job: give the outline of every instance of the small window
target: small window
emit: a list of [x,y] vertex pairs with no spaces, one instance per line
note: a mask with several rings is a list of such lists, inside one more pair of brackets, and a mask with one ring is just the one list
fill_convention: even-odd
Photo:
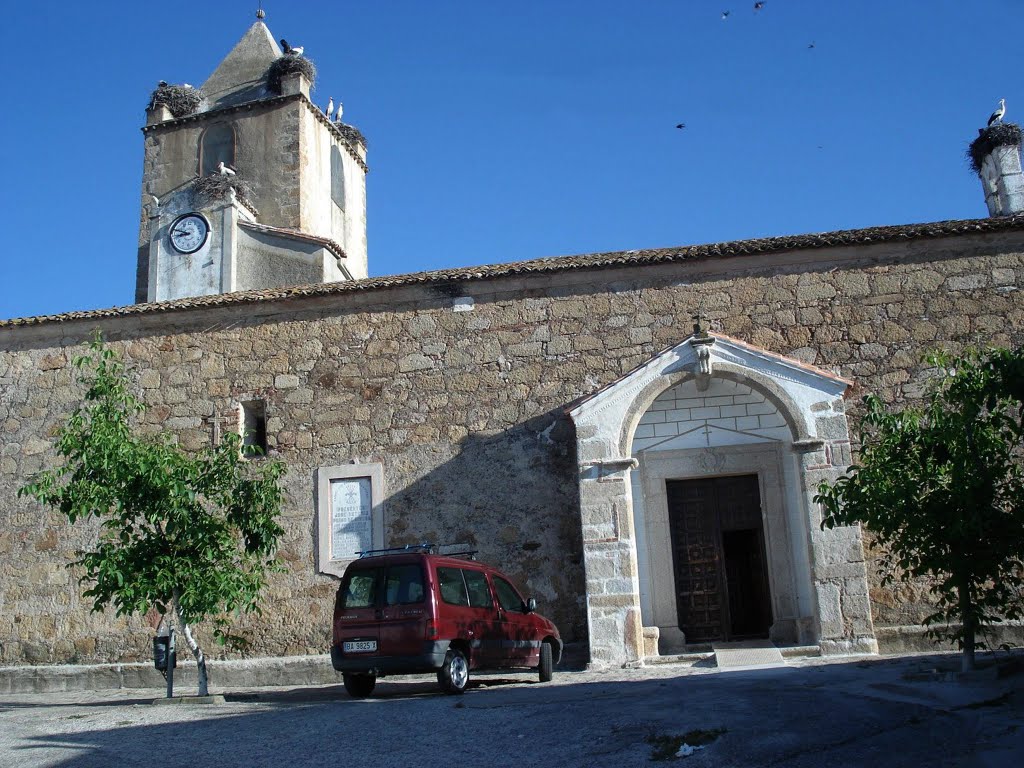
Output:
[[523,612],[524,608],[524,601],[513,586],[505,580],[496,576],[493,579],[495,589],[499,603],[505,611]]
[[227,166],[233,166],[235,161],[235,134],[232,125],[228,123],[215,123],[207,128],[202,135],[200,142],[200,176],[207,176],[216,171],[220,162],[224,162]]
[[464,575],[468,589],[470,605],[474,607],[485,608],[489,608],[493,605],[490,593],[484,573],[473,570],[463,570]]
[[376,603],[376,595],[377,573],[375,569],[353,571],[348,574],[340,592],[340,608],[366,608],[373,607]]
[[420,566],[416,564],[409,564],[388,567],[385,590],[385,604],[389,606],[412,604],[423,602],[424,596],[422,572]]
[[331,152],[331,196],[333,201],[340,209],[345,210],[345,190],[344,167],[343,158],[340,150],[337,145],[332,145]]
[[243,454],[248,457],[253,458],[266,455],[267,451],[267,439],[265,405],[263,400],[242,403],[242,438]]
[[468,606],[469,602],[466,587],[461,570],[456,568],[437,567],[440,594],[443,602],[453,605]]

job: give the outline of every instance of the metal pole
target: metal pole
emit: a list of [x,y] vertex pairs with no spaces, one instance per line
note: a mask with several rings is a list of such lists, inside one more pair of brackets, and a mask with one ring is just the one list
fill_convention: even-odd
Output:
[[173,682],[174,668],[176,664],[176,657],[174,633],[174,629],[172,625],[169,629],[167,655],[167,673],[166,677],[167,685],[167,698],[173,698]]

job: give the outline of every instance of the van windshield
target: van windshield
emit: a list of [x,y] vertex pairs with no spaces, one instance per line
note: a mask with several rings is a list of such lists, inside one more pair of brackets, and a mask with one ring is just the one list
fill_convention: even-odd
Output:
[[344,609],[373,607],[376,603],[377,591],[377,569],[351,570],[346,576],[341,588],[341,594],[340,607]]

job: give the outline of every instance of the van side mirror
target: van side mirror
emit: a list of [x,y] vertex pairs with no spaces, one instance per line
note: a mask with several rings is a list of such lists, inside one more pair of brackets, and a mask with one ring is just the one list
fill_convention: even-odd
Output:
[[532,613],[536,611],[536,602],[535,598],[531,597],[526,600],[525,605],[525,613]]

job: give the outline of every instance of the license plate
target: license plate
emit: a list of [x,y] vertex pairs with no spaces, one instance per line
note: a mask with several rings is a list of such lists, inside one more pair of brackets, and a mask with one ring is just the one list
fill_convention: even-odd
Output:
[[371,652],[377,650],[377,640],[368,640],[366,641],[347,641],[343,643],[343,648],[344,652]]

